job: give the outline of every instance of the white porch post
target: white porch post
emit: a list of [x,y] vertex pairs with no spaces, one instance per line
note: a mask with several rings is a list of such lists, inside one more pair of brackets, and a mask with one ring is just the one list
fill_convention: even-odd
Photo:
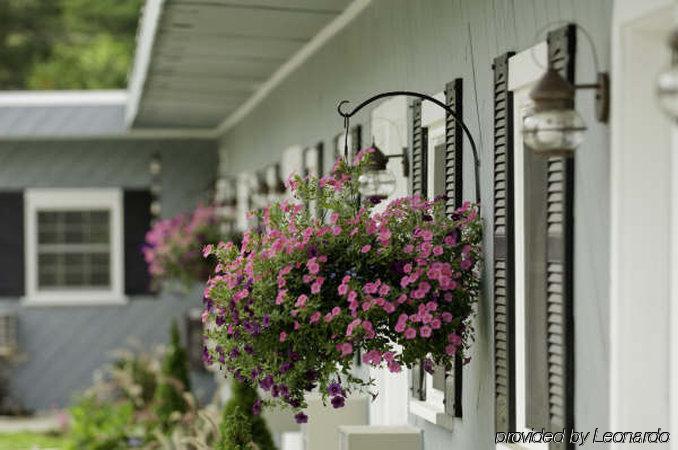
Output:
[[[669,314],[676,303],[676,291],[671,292],[671,232],[678,224],[671,224],[672,197],[670,180],[678,175],[671,172],[671,125],[659,108],[655,95],[656,74],[670,62],[666,39],[673,26],[673,2],[669,0],[616,0],[614,9],[612,44],[613,53],[611,131],[611,280],[610,431],[652,431],[658,428],[678,432],[670,423],[670,384],[678,375],[671,372],[671,360],[675,361],[676,348],[671,345],[671,328],[678,325]],[[655,445],[651,448],[669,448]]]

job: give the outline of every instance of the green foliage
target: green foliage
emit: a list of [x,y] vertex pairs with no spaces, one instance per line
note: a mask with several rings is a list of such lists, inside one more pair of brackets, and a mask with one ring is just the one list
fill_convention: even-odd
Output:
[[0,433],[0,449],[32,449],[37,448],[41,449],[54,448],[64,448],[65,442],[62,435],[55,433],[18,432],[14,432],[10,433]]
[[120,352],[119,358],[115,361],[111,370],[110,375],[116,388],[121,391],[125,398],[133,402],[133,403],[138,410],[142,410],[148,407],[153,399],[155,394],[157,383],[159,364],[157,360],[152,355],[142,352],[135,353],[125,352]]
[[135,44],[135,33],[143,0],[1,0],[0,5],[0,47],[0,89],[70,89],[121,88],[126,85],[126,77],[131,65]]
[[[256,390],[247,384],[232,380],[231,389],[231,397],[224,407],[222,418],[220,450],[232,450],[251,447],[238,447],[243,442],[248,443],[241,438],[250,436],[250,440],[254,442],[259,450],[276,450],[272,437],[264,419],[260,416],[253,414],[253,407],[259,398]],[[244,431],[242,427],[250,427]],[[245,416],[245,421],[241,416]]]
[[252,446],[253,442],[252,424],[249,415],[245,413],[241,407],[237,405],[230,410],[224,409],[224,416],[221,429],[222,437],[217,448],[219,450],[250,450],[257,447]]
[[67,442],[67,449],[78,450],[84,449],[93,450],[113,450],[129,448],[129,436],[134,423],[134,406],[130,401],[114,402],[101,401],[93,395],[85,395],[70,409],[72,423]]
[[164,359],[160,381],[156,391],[156,413],[162,429],[166,430],[170,429],[174,421],[175,413],[182,413],[186,412],[189,406],[184,396],[184,392],[190,392],[190,387],[188,363],[186,350],[181,345],[178,326],[176,320],[172,322],[171,331],[171,342]]

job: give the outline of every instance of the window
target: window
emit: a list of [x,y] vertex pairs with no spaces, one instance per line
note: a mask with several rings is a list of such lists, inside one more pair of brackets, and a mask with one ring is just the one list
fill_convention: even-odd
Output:
[[25,192],[26,262],[27,302],[32,303],[69,303],[122,302],[122,267],[122,193],[116,189],[30,189]]

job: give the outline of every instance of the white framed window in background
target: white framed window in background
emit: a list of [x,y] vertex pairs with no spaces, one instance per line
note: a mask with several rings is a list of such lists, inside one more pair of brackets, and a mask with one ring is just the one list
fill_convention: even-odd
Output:
[[[445,165],[445,111],[438,106],[428,101],[422,101],[421,126],[428,129],[427,154],[428,159],[427,168],[427,191],[429,200],[445,193],[445,175],[444,171]],[[411,413],[420,417],[434,424],[450,427],[452,418],[445,413],[444,401],[445,397],[445,373],[443,368],[437,367],[433,375],[425,373],[423,382],[426,391],[425,400],[410,398],[409,408]],[[443,92],[432,96],[441,102],[445,103],[445,96]]]
[[118,189],[27,189],[24,194],[26,304],[83,304],[124,303],[123,284],[123,253],[122,192]]

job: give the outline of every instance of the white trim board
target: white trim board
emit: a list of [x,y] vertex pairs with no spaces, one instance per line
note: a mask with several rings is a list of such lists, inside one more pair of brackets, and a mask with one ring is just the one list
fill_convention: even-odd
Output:
[[[671,424],[678,425],[676,390],[678,336],[670,330],[677,325],[675,280],[671,279],[671,263],[678,261],[676,254],[671,255],[671,242],[676,239],[675,223],[671,223],[671,216],[678,194],[671,181],[678,173],[672,173],[671,123],[659,109],[655,93],[656,74],[668,65],[670,55],[665,41],[674,25],[674,2],[667,0],[617,0],[615,6],[612,28],[612,69],[611,136],[610,162],[611,166],[610,299],[610,430],[669,430]],[[623,448],[618,444],[612,444],[612,448]]]
[[130,128],[137,115],[150,65],[159,22],[163,12],[164,0],[146,0],[142,13],[137,38],[137,42],[131,76],[130,74],[128,87],[129,93],[129,99],[125,111],[125,124]]
[[128,98],[126,90],[67,90],[65,91],[4,91],[0,93],[0,107],[20,107],[53,106],[97,106],[124,105]]

